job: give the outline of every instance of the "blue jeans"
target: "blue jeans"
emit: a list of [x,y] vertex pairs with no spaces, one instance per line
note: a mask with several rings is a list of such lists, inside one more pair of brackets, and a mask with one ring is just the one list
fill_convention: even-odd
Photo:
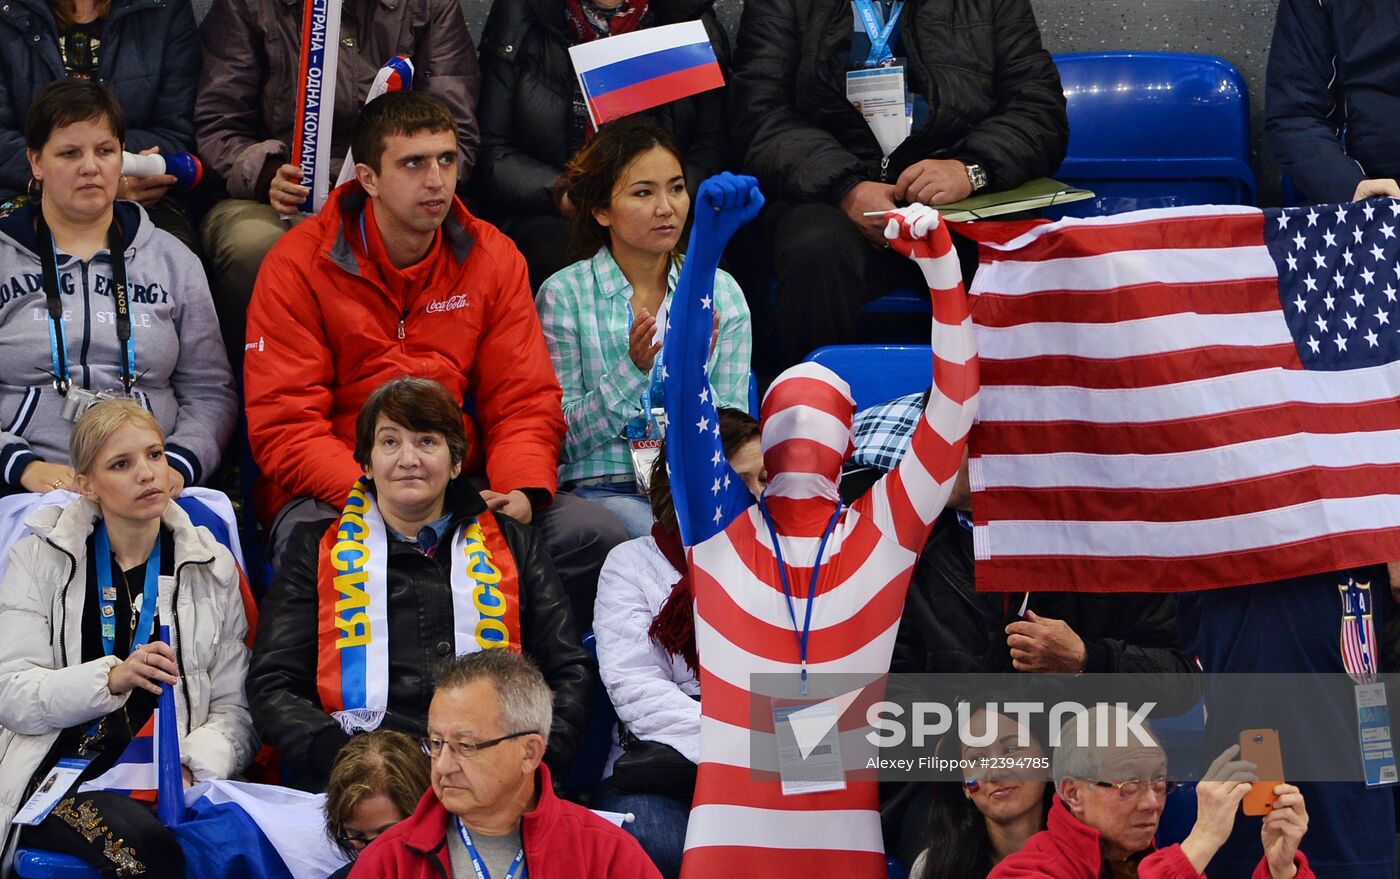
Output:
[[618,476],[614,481],[593,485],[579,485],[572,488],[572,493],[579,497],[592,501],[606,508],[618,516],[631,539],[649,535],[654,521],[651,507],[647,498],[639,493],[634,478]]
[[624,823],[623,827],[635,837],[665,879],[678,879],[691,805],[685,800],[657,794],[621,794],[614,789],[611,777],[601,783],[591,803],[592,808],[616,812],[633,813],[635,821]]

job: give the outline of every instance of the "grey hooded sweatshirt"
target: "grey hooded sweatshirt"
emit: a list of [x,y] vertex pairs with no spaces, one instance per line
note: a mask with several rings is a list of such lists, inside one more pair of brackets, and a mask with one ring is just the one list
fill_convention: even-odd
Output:
[[[165,429],[167,458],[189,484],[198,484],[213,472],[234,428],[238,407],[232,376],[204,271],[198,259],[171,235],[154,227],[142,208],[134,202],[118,201],[114,210],[123,230],[137,380],[132,392]],[[64,400],[54,385],[50,325],[35,231],[38,204],[32,201],[0,215],[0,481],[17,488],[25,467],[35,460],[67,464],[72,423],[61,417]],[[57,252],[57,274],[62,302],[69,376],[75,386],[93,390],[121,390],[120,346],[112,294],[110,254],[105,248],[86,261]]]

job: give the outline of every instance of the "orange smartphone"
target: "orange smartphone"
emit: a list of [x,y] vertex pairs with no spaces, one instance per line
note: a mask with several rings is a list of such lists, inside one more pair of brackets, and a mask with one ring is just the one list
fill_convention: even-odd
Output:
[[1240,759],[1256,764],[1256,774],[1260,780],[1253,783],[1252,788],[1242,801],[1244,815],[1262,816],[1270,813],[1277,796],[1272,789],[1285,780],[1278,731],[1273,729],[1248,729],[1241,732],[1239,737]]

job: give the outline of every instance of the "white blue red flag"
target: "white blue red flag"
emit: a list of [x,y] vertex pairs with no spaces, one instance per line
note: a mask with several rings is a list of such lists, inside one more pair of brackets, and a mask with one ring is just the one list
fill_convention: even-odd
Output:
[[304,0],[301,34],[298,89],[293,133],[292,162],[301,168],[301,185],[309,187],[310,193],[301,207],[301,212],[313,214],[319,211],[329,191],[329,166],[336,91],[339,40],[342,0]]
[[[397,54],[381,67],[370,87],[365,100],[366,105],[386,93],[412,89],[414,67],[410,57]],[[349,181],[354,175],[355,160],[352,151],[348,150],[335,186],[337,187]]]
[[693,21],[647,29],[579,44],[569,50],[595,128],[609,121],[724,85],[723,75],[703,22]]
[[1400,559],[1400,202],[1388,199],[1341,205],[1269,210],[1230,206],[1187,207],[1043,224],[977,224],[962,230],[982,241],[982,261],[971,292],[982,370],[981,410],[971,441],[977,582],[980,590],[1172,591],[1234,586]]

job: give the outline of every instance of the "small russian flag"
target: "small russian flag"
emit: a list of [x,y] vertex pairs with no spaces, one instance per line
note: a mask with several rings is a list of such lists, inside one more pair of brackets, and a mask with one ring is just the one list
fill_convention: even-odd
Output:
[[569,50],[595,128],[609,121],[725,85],[715,52],[702,22],[692,21],[633,32],[573,46]]

